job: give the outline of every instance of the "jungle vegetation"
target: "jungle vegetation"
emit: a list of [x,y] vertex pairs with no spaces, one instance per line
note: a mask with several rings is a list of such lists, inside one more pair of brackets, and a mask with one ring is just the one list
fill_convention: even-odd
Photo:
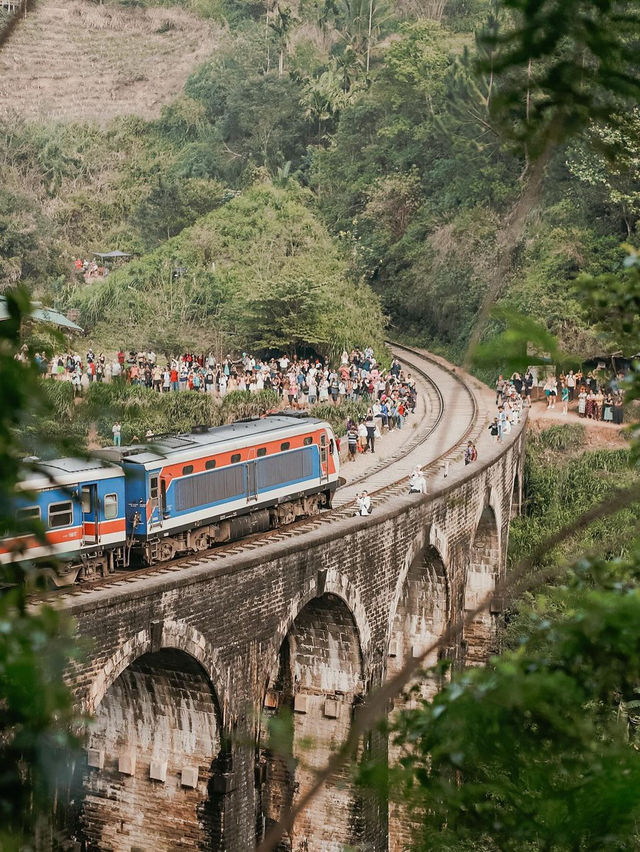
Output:
[[[127,116],[106,124],[0,122],[0,288],[22,282],[32,294],[63,309],[77,308],[91,339],[99,348],[152,345],[157,349],[212,341],[222,348],[311,346],[320,351],[381,340],[385,323],[391,332],[460,358],[487,288],[501,233],[530,176],[533,150],[520,131],[536,110],[536,83],[550,63],[547,56],[534,61],[516,99],[499,109],[514,80],[493,70],[488,36],[510,31],[521,10],[484,0],[300,0],[291,4],[237,0],[205,0],[188,6],[228,27],[224,45],[188,79],[182,95],[167,105],[155,122]],[[620,271],[625,255],[620,243],[633,240],[640,211],[639,114],[636,107],[621,110],[615,127],[606,127],[594,117],[553,147],[541,187],[528,212],[523,233],[511,252],[497,299],[506,311],[520,311],[546,325],[564,347],[582,357],[604,354],[608,346],[595,334],[587,306],[573,285],[578,275]],[[112,248],[133,252],[136,259],[103,284],[87,283],[73,272],[73,259]]]

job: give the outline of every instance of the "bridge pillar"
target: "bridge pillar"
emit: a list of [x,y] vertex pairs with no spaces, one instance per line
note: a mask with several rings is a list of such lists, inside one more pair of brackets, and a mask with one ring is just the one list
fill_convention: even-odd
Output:
[[225,790],[220,783],[221,755],[220,718],[215,693],[206,673],[195,659],[177,649],[164,649],[141,656],[125,669],[107,691],[99,705],[89,733],[88,764],[84,780],[84,798],[80,822],[87,850],[129,852],[134,849],[176,850],[202,848],[221,849]]
[[[482,600],[495,589],[498,580],[502,572],[502,560],[499,531],[493,508],[488,504],[483,510],[471,546],[465,589],[464,606],[465,614],[475,609]],[[490,655],[497,651],[498,614],[493,606],[474,618],[464,631],[465,653],[465,663],[473,665],[484,664]]]
[[[266,829],[303,795],[313,782],[315,770],[322,768],[347,735],[353,714],[363,698],[364,688],[363,666],[358,631],[352,614],[343,600],[332,594],[323,594],[306,605],[297,616],[281,647],[278,670],[267,692],[264,708],[271,721],[270,730],[263,730],[262,753],[265,769],[265,781],[262,793],[262,807]],[[366,832],[363,801],[354,789],[348,764],[324,786],[311,805],[301,813],[280,848],[293,851],[318,849],[327,852],[339,852],[347,846],[358,846]]]
[[[401,670],[410,658],[418,657],[442,634],[449,620],[450,608],[450,595],[448,574],[441,555],[434,546],[427,544],[417,555],[411,565],[404,581],[392,624],[388,653],[387,677],[391,678]],[[389,807],[389,852],[402,852],[410,843],[414,828],[411,818],[405,807],[395,800],[391,791]],[[431,673],[417,676],[394,701],[392,712],[413,707],[423,698],[432,698],[440,687],[438,678]],[[437,663],[440,654],[434,650],[424,661],[423,668],[428,669]],[[400,748],[389,743],[389,763],[393,763],[400,758]]]

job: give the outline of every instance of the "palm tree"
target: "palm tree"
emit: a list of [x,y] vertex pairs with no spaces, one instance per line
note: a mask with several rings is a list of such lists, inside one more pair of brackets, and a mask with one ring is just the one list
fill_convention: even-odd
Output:
[[291,8],[277,4],[274,19],[267,24],[276,35],[279,53],[279,77],[284,73],[284,59],[288,46],[289,35],[295,21]]

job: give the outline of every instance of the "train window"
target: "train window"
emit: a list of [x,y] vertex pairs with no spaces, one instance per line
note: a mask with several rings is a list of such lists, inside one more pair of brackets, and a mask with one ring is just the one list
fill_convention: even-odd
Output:
[[92,512],[91,487],[83,486],[81,492],[81,502],[82,510],[83,514],[88,514]]
[[256,452],[257,457],[263,457],[267,454],[267,450],[266,447],[262,447],[257,449],[257,454]]
[[290,449],[290,442],[286,441],[288,442],[283,442],[280,447],[281,452],[282,451],[285,451]]
[[23,523],[37,521],[41,521],[41,511],[39,506],[30,506],[28,507],[24,507],[17,510],[16,517],[17,521]]
[[241,455],[240,453],[236,453],[231,455],[231,463],[234,464],[240,461],[241,459]]
[[215,468],[216,466],[216,460],[214,459],[210,459],[206,461],[205,465],[205,469],[207,470],[211,470]]
[[329,451],[333,456],[334,450],[334,440],[332,439],[330,439],[329,446]]
[[111,520],[117,518],[118,514],[118,498],[117,494],[113,493],[104,495],[104,516],[105,520]]
[[325,445],[326,443],[326,436],[325,434],[321,434],[321,436],[320,440],[322,445]]
[[182,470],[182,474],[184,475],[188,475],[193,473],[194,467],[193,465],[185,465]]
[[157,499],[159,491],[159,476],[150,476],[150,499]]
[[313,439],[312,436],[306,436],[303,441],[303,444],[306,446],[310,445],[313,443]]
[[70,526],[73,520],[72,501],[63,501],[65,502],[54,503],[49,506],[48,515],[48,522],[50,528]]

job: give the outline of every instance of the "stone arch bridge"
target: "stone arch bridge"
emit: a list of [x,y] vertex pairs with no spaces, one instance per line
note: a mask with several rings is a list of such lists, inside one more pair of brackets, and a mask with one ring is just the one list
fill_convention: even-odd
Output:
[[[511,514],[519,507],[525,432],[521,425],[501,444],[483,444],[478,463],[451,465],[448,478],[430,477],[430,494],[410,496],[403,487],[365,518],[343,514],[332,523],[313,525],[301,537],[272,536],[254,545],[229,546],[223,558],[183,561],[170,571],[127,578],[61,596],[58,603],[76,619],[78,636],[91,642],[91,653],[68,674],[80,708],[94,714],[82,773],[83,799],[76,829],[79,850],[140,850],[219,849],[249,852],[267,828],[298,797],[346,733],[356,706],[412,655],[416,655],[490,591],[504,571]],[[397,815],[360,798],[346,777],[334,779],[298,819],[282,850],[402,849],[402,833]],[[498,603],[474,623],[449,653],[460,663],[482,663],[492,646]],[[285,707],[292,711],[282,728],[288,757],[269,750],[264,721]],[[485,432],[490,403],[475,386],[477,428]],[[374,746],[384,754],[386,745],[377,740]]]

